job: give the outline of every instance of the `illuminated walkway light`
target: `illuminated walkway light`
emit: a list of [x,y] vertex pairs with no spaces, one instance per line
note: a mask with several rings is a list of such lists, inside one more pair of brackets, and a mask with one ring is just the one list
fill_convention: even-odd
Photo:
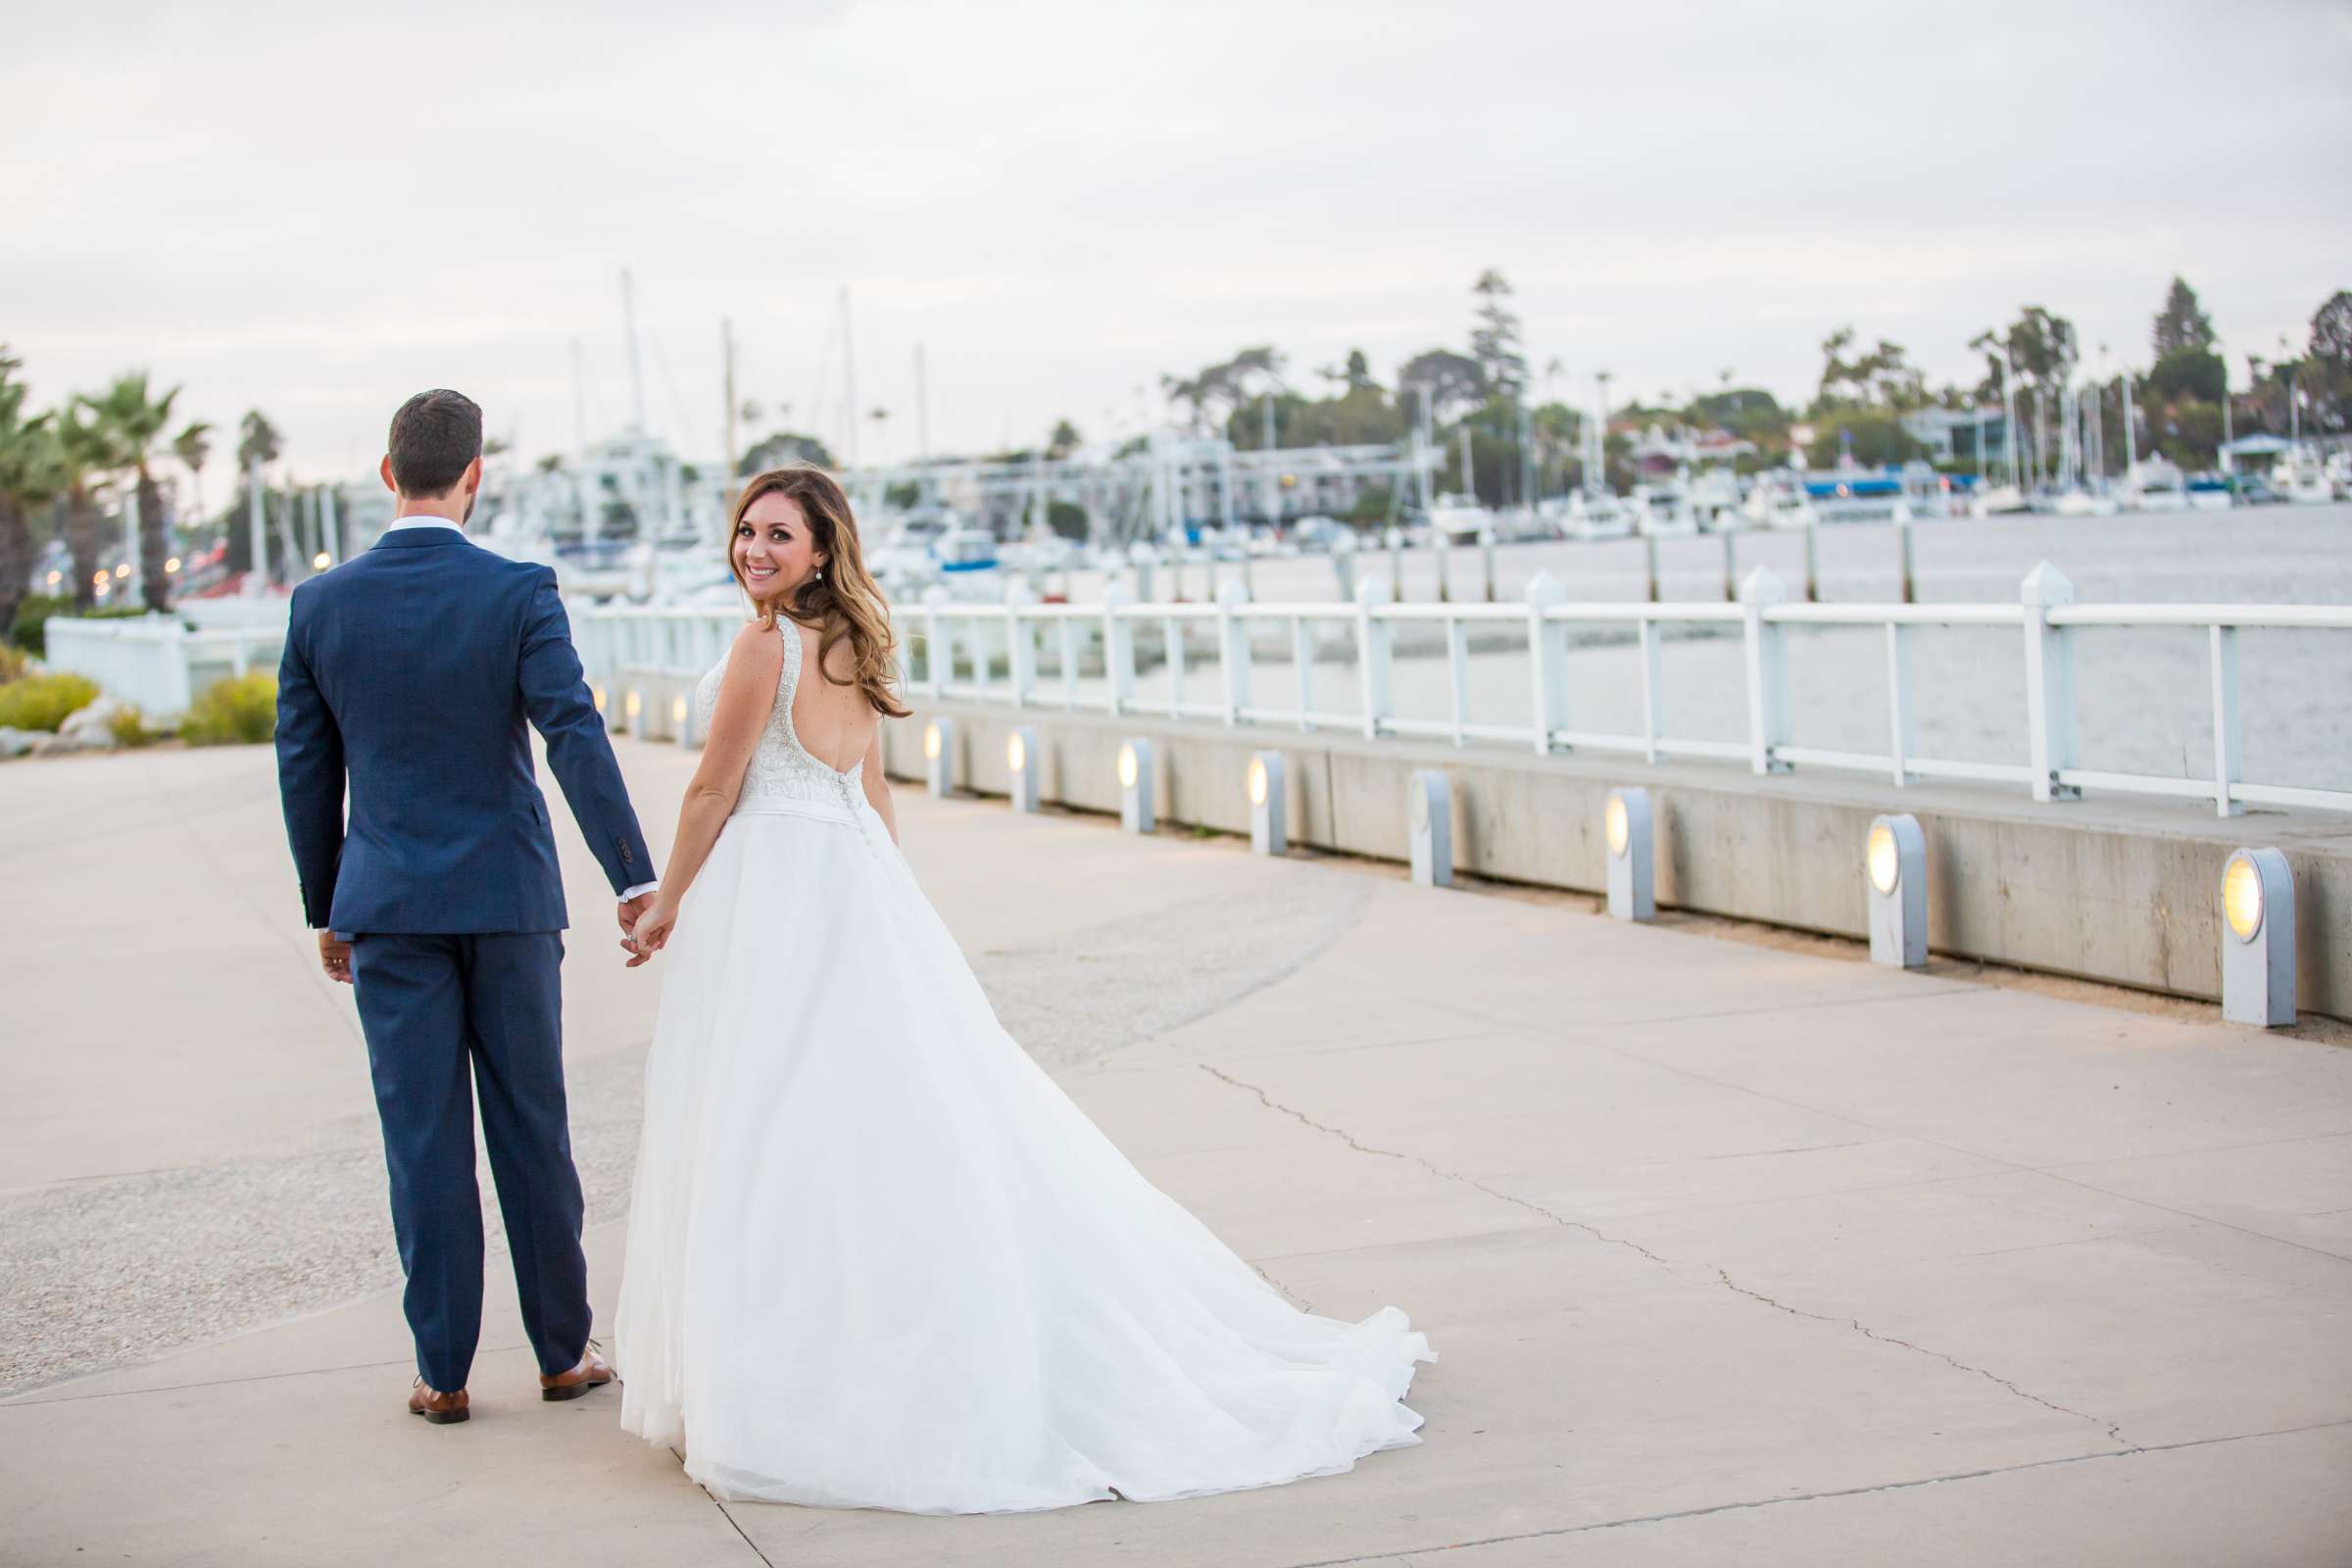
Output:
[[1453,861],[1449,783],[1446,773],[1434,770],[1414,770],[1408,781],[1408,806],[1411,880],[1421,886],[1449,887],[1453,886]]
[[1927,958],[1927,925],[1924,836],[1915,816],[1905,813],[1875,817],[1867,836],[1865,854],[1871,957],[1875,962],[1907,969],[1923,967]]
[[2295,910],[2292,873],[2283,855],[2274,847],[2234,850],[2226,864],[2220,888],[2224,929],[2221,939],[2223,1016],[2228,1021],[2270,1027],[2292,1024],[2296,1016]]
[[1039,780],[1043,760],[1035,727],[1019,726],[1013,730],[1006,743],[1006,760],[1009,778],[1008,793],[1012,808],[1025,813],[1039,810],[1040,795]]
[[930,793],[936,797],[947,797],[956,789],[956,740],[954,719],[939,715],[926,722],[923,738],[926,782]]
[[1122,828],[1131,833],[1150,833],[1155,831],[1156,821],[1153,794],[1153,751],[1152,741],[1142,737],[1131,737],[1121,743],[1117,759],[1117,774],[1120,791]]
[[1638,787],[1612,788],[1604,809],[1604,838],[1607,852],[1606,876],[1608,913],[1621,920],[1647,922],[1655,918],[1652,814],[1647,790]]
[[1286,798],[1283,755],[1277,751],[1253,753],[1248,767],[1247,788],[1250,808],[1252,852],[1275,857],[1287,854]]

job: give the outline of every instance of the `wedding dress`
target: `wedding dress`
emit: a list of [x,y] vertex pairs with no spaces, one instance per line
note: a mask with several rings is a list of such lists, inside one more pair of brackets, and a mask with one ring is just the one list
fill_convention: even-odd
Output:
[[[938,1513],[1037,1510],[1114,1496],[1158,1501],[1345,1471],[1370,1452],[1417,1443],[1421,1418],[1400,1402],[1428,1343],[1394,1306],[1353,1324],[1302,1312],[1141,1174],[1000,1026],[980,985],[863,794],[858,768],[840,774],[802,749],[791,720],[803,641],[787,622],[778,693],[734,811],[680,907],[646,1071],[645,1116],[614,1338],[626,1429],[657,1445],[683,1446],[687,1474],[720,1497]],[[724,662],[695,694],[707,724]]]

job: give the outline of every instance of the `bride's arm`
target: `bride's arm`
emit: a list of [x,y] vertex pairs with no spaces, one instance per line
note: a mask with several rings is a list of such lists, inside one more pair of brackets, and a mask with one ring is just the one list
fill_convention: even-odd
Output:
[[748,765],[775,707],[783,655],[778,631],[754,623],[739,633],[723,673],[701,760],[683,799],[669,864],[653,903],[633,929],[635,951],[658,951],[666,942],[684,895],[700,871],[737,801]]
[[895,846],[899,841],[891,791],[885,768],[880,728],[878,724],[875,734],[864,757],[861,781],[866,800],[883,821]]

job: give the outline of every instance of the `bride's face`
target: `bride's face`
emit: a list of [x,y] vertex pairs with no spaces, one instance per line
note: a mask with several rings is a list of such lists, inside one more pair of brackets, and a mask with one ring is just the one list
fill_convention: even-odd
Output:
[[806,515],[798,500],[773,490],[761,495],[750,505],[737,528],[732,554],[736,571],[755,601],[763,604],[792,593],[824,564],[814,551]]

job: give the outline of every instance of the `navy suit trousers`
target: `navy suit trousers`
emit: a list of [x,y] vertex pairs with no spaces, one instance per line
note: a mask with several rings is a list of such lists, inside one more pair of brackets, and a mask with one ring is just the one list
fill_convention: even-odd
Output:
[[479,1338],[483,1274],[483,1239],[473,1139],[475,1092],[515,1276],[522,1321],[543,1374],[571,1369],[583,1354],[591,1324],[582,1240],[583,1200],[568,1139],[561,1046],[560,931],[474,935],[355,935],[353,974],[385,1143],[397,1245],[408,1282],[403,1304],[416,1343],[418,1374],[436,1391],[464,1389]]

